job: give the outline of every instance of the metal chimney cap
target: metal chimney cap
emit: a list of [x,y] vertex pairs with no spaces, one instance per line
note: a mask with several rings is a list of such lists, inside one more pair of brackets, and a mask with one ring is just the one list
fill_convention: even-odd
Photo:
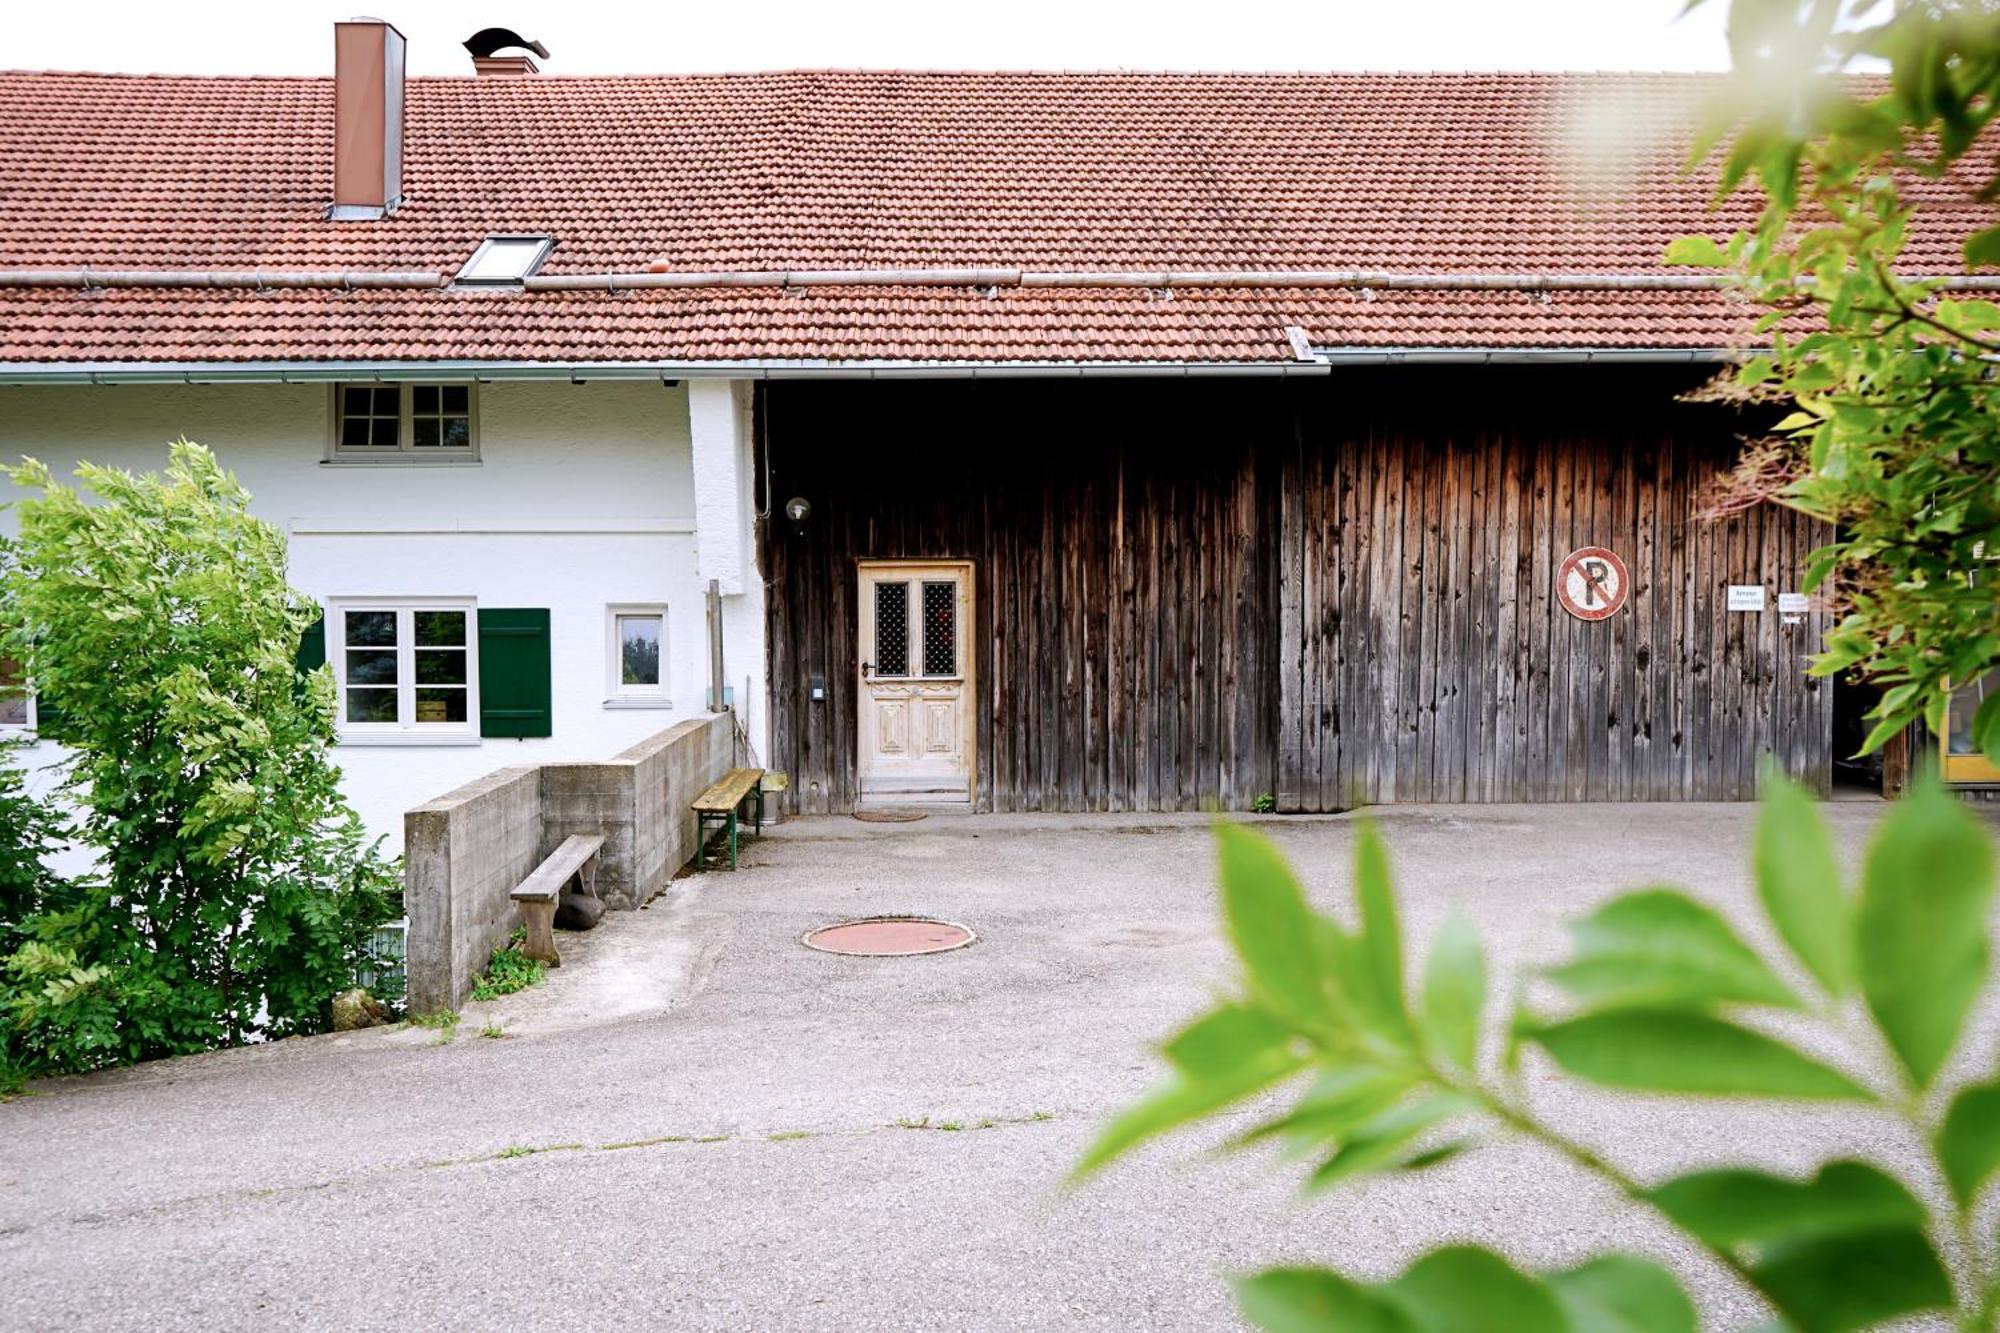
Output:
[[518,47],[527,50],[544,59],[549,59],[549,52],[540,42],[523,38],[512,30],[498,27],[488,27],[477,32],[463,42],[464,47],[476,58],[490,57],[502,50]]

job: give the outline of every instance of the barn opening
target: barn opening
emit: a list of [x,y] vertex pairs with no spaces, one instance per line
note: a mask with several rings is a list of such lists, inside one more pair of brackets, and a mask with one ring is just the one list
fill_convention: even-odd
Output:
[[[1827,621],[1823,609],[1779,616],[1774,597],[1798,588],[1807,554],[1825,538],[1811,520],[1769,507],[1711,523],[1694,516],[1747,426],[1733,407],[1678,400],[1713,372],[1705,366],[1362,366],[1312,378],[1105,378],[766,383],[757,407],[771,495],[808,499],[810,518],[764,525],[773,764],[793,774],[789,800],[798,812],[848,812],[864,801],[865,753],[880,735],[862,667],[879,655],[869,572],[913,562],[904,597],[920,597],[925,566],[964,568],[965,789],[946,796],[984,811],[1244,810],[1267,798],[1280,809],[1310,811],[1398,801],[1750,799],[1764,753],[1817,791],[1830,785],[1833,688],[1803,673]],[[1630,585],[1616,614],[1591,620],[1565,609],[1558,592],[1567,556],[1593,546],[1611,553]],[[1770,589],[1766,612],[1731,611],[1733,587]]]

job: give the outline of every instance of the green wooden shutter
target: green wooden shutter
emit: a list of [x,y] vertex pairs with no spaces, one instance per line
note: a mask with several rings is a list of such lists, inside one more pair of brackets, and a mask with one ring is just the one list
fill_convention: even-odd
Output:
[[479,646],[480,721],[482,737],[545,737],[551,735],[552,693],[550,655],[550,612],[546,609],[480,609],[477,614]]
[[303,631],[296,657],[297,670],[302,674],[307,674],[326,664],[326,634],[325,619],[323,614]]

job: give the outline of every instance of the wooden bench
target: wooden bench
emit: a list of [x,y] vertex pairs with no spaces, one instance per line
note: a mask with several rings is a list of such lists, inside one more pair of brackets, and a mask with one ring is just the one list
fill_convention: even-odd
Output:
[[733,871],[738,866],[739,810],[746,800],[754,800],[753,836],[760,836],[764,810],[762,785],[763,769],[746,767],[733,770],[701,793],[690,805],[697,816],[696,865],[703,865],[711,828],[726,832],[730,867]]
[[527,932],[521,953],[552,968],[561,965],[552,935],[555,917],[566,890],[574,880],[581,894],[595,899],[594,884],[598,854],[605,840],[602,835],[571,835],[509,895],[521,911]]

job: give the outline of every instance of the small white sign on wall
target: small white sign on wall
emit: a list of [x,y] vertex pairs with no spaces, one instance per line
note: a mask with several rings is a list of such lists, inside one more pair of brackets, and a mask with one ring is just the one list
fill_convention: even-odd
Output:
[[1763,612],[1766,608],[1767,589],[1761,585],[1730,585],[1727,590],[1727,610],[1731,612]]
[[1803,615],[1810,611],[1810,600],[1807,594],[1793,592],[1778,593],[1777,606],[1780,613],[1790,615]]

